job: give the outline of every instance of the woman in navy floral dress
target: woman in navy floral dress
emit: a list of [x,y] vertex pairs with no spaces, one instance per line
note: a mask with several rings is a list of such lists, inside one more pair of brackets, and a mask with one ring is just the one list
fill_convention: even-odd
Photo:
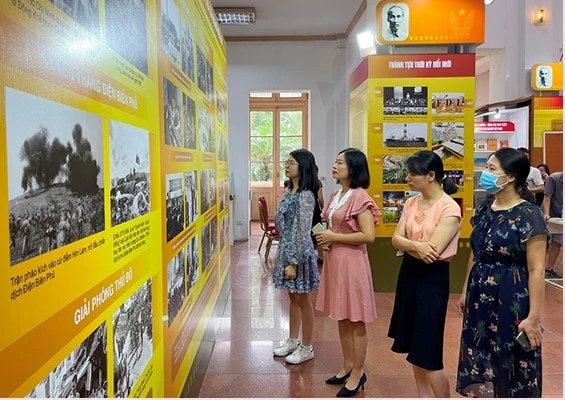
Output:
[[[463,317],[463,321],[456,392],[469,397],[542,397],[542,367],[541,352],[542,332],[540,322],[542,305],[544,300],[544,261],[548,234],[541,210],[534,203],[534,195],[527,190],[526,181],[529,171],[529,160],[515,149],[503,148],[494,153],[487,162],[487,168],[481,176],[480,184],[487,192],[495,195],[495,199],[487,201],[478,208],[472,220],[473,230],[471,237],[472,250],[469,261],[463,293],[458,303],[459,312]],[[521,330],[525,332],[532,346],[532,351],[526,351],[514,340]]]
[[[290,153],[285,169],[285,174],[289,179],[288,188],[279,204],[275,219],[276,225],[281,235],[277,255],[277,263],[274,269],[273,280],[276,288],[285,290],[289,293],[290,303],[289,317],[290,327],[290,336],[283,344],[274,350],[275,356],[286,356],[285,361],[292,364],[298,364],[314,358],[314,351],[311,342],[313,330],[314,316],[314,310],[310,293],[318,290],[320,279],[317,257],[311,237],[312,220],[315,206],[315,194],[319,187],[319,180],[317,174],[317,168],[313,154],[304,148]],[[302,325],[302,342],[297,338]]]

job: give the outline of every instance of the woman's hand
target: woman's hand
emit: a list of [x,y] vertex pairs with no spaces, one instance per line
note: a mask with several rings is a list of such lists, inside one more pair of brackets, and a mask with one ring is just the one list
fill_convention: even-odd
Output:
[[290,280],[295,279],[297,275],[297,271],[296,267],[298,267],[294,264],[290,264],[286,266],[284,270],[285,276],[285,278]]
[[322,249],[326,251],[329,250],[330,246],[333,241],[334,237],[334,233],[332,231],[328,230],[324,230],[315,234],[315,236],[317,243]]
[[518,327],[518,332],[524,331],[530,341],[531,347],[534,350],[541,346],[543,337],[542,333],[542,329],[538,319],[531,318],[527,318],[522,320]]
[[458,312],[459,316],[463,317],[463,316],[465,313],[466,293],[464,292],[463,292],[460,297],[456,305]]
[[439,254],[436,247],[433,243],[429,242],[415,242],[415,248],[416,252],[421,260],[429,264],[433,263],[438,260]]

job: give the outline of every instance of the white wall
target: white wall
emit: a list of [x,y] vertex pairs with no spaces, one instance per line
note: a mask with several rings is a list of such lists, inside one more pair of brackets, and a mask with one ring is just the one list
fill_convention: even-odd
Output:
[[[320,42],[308,42],[246,43],[232,42],[228,43],[228,84],[229,130],[230,144],[229,157],[230,173],[234,174],[235,207],[234,212],[234,240],[247,240],[249,233],[250,210],[248,164],[248,97],[250,91],[261,90],[306,90],[310,92],[310,128],[311,150],[315,154],[321,177],[330,177],[333,161],[342,141],[336,139],[347,137],[347,122],[344,118],[347,107],[347,100],[344,95],[346,83],[345,74],[345,45],[340,41],[322,41]],[[325,185],[327,195],[333,187],[329,178]]]

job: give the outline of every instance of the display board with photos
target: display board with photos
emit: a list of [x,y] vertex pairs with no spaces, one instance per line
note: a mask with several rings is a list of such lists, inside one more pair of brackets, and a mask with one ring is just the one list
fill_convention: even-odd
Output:
[[[406,161],[409,156],[420,150],[432,150],[442,159],[446,175],[454,181],[459,190],[452,196],[460,206],[463,218],[461,237],[468,237],[471,228],[467,222],[473,211],[473,156],[474,70],[471,54],[445,55],[421,55],[376,55],[367,57],[351,75],[350,84],[351,95],[358,104],[361,97],[358,89],[366,84],[367,100],[366,112],[360,113],[361,106],[357,106],[356,117],[350,117],[351,145],[365,142],[371,177],[371,184],[368,191],[382,211],[381,221],[376,230],[377,237],[391,237],[399,220],[406,200],[417,193],[410,190],[406,182],[407,173]],[[366,114],[366,121],[358,117]]]
[[0,225],[0,283],[4,287],[0,294],[0,352],[0,397],[177,397],[186,392],[188,375],[213,306],[230,264],[226,59],[225,43],[208,0],[146,0],[124,1],[96,0],[37,0],[5,2],[0,9],[0,150],[6,173],[0,175],[0,213],[6,222]]

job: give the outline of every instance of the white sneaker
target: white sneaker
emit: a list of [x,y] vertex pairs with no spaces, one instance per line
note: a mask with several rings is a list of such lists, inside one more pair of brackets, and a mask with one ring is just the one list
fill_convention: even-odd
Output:
[[286,356],[294,352],[299,347],[300,343],[301,342],[297,339],[290,339],[290,338],[285,340],[285,342],[274,350],[274,355],[279,357]]
[[312,345],[308,346],[308,348],[300,344],[296,350],[292,354],[288,355],[285,359],[286,362],[292,364],[299,364],[306,361],[310,360],[314,358],[314,350]]

